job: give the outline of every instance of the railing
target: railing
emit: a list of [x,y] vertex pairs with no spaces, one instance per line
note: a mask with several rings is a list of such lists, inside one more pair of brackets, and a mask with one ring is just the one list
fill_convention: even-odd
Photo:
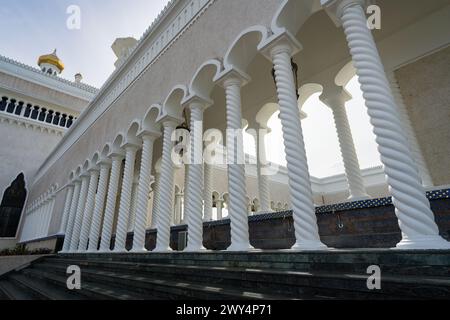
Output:
[[15,115],[19,117],[29,119],[63,128],[70,128],[74,122],[77,118],[75,116],[64,113],[59,112],[54,110],[29,103],[27,103],[18,99],[10,98],[3,96],[0,101],[0,112],[9,113],[7,114]]

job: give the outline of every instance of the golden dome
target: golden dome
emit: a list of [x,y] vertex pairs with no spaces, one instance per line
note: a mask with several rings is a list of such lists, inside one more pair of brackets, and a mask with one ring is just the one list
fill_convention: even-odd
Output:
[[45,55],[40,56],[38,60],[38,64],[39,66],[44,63],[50,64],[58,68],[60,71],[61,73],[64,69],[64,65],[62,61],[60,60],[56,54],[56,48],[53,53]]

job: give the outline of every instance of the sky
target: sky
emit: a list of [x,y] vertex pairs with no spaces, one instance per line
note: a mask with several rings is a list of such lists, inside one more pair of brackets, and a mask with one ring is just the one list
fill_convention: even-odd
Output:
[[[37,60],[40,55],[51,53],[56,47],[58,56],[64,63],[66,68],[60,77],[73,80],[76,73],[81,72],[84,78],[83,82],[99,88],[113,71],[116,58],[111,48],[112,44],[116,38],[132,36],[139,39],[166,4],[168,0],[0,0],[0,37],[2,44],[0,48],[0,54],[32,66],[37,67]],[[70,5],[77,5],[80,9],[80,29],[68,29],[67,20],[71,18],[71,14],[65,13]]]
[[[100,88],[114,70],[116,58],[110,46],[116,38],[133,36],[138,40],[166,4],[168,0],[4,0],[0,0],[0,37],[1,41],[0,54],[29,65],[37,67],[37,60],[40,55],[51,53],[55,49],[66,67],[61,77],[72,80],[79,71],[83,76],[83,82]],[[330,109],[321,103],[317,94],[309,99],[302,108],[309,115],[302,123],[309,166],[311,175],[320,178],[342,173],[344,172],[336,131]],[[350,123],[361,168],[373,167],[380,164],[379,156],[358,82],[356,76],[346,87],[354,98],[346,106]],[[284,150],[280,123],[275,113],[270,124],[273,132],[266,138],[267,160],[281,164],[285,164]],[[80,29],[68,29],[67,22],[72,16],[66,11],[72,4],[80,8]],[[245,139],[247,152],[254,154],[254,141],[247,135]]]

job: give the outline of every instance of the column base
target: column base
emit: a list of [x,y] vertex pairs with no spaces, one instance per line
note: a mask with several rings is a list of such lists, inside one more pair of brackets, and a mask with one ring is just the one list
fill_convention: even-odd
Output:
[[112,250],[106,249],[108,250],[103,249],[99,249],[101,250],[95,252],[95,253],[104,254],[111,254],[112,252]]
[[186,253],[204,252],[210,251],[209,250],[202,246],[189,246],[189,245],[182,251]]
[[232,243],[225,251],[232,252],[244,252],[253,251],[256,249],[248,243],[240,243],[234,244],[236,243]]
[[404,239],[395,246],[397,247],[392,249],[396,250],[450,250],[450,243],[440,236],[436,235],[434,236],[424,236],[416,237],[412,239],[406,238],[402,238]]
[[169,253],[173,252],[173,249],[169,247],[157,247],[151,252],[158,253]]
[[136,248],[138,249],[133,249],[128,252],[130,253],[148,253],[149,251],[147,249],[143,248]]
[[295,245],[291,247],[290,251],[325,251],[330,249],[324,244],[320,241],[304,240],[298,240]]
[[99,252],[101,251],[96,250],[88,250],[84,253],[91,254],[101,253]]
[[371,199],[371,197],[369,195],[365,194],[361,195],[351,195],[346,199],[353,202],[358,201],[362,201]]
[[111,251],[111,253],[116,254],[122,254],[130,252],[124,248],[120,248],[122,249],[115,249]]

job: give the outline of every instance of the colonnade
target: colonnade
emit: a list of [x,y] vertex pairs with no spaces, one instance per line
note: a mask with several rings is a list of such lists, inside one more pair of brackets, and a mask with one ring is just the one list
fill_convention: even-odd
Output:
[[[171,136],[183,119],[167,110],[161,110],[155,121],[160,129],[147,130],[145,121],[140,122],[138,134],[128,134],[106,154],[79,167],[68,187],[64,218],[67,222],[63,252],[109,252],[113,226],[116,220],[114,253],[126,252],[126,239],[130,221],[133,221],[133,252],[145,252],[145,230],[152,176],[152,163],[155,140],[162,136],[162,167],[155,172],[154,197],[152,222],[157,231],[156,252],[170,252],[170,215],[174,209],[174,164],[171,157],[174,144]],[[343,26],[353,62],[359,78],[385,170],[403,237],[397,248],[402,249],[426,249],[449,248],[450,244],[440,237],[423,185],[425,175],[418,174],[424,160],[416,156],[417,150],[414,139],[408,139],[404,127],[409,131],[410,126],[400,115],[404,107],[393,82],[388,80],[373,37],[367,26],[363,1],[357,0],[333,1],[327,9]],[[301,45],[288,31],[281,31],[263,40],[257,48],[273,65],[286,157],[296,242],[291,250],[328,250],[327,246],[320,241],[296,92],[297,88],[290,59],[301,49]],[[226,139],[228,175],[229,214],[231,229],[231,244],[228,251],[246,251],[253,250],[249,240],[245,174],[242,135],[234,133],[242,127],[241,89],[252,79],[240,68],[227,67],[219,73],[212,81],[223,88],[226,99],[226,121],[228,130]],[[189,232],[187,251],[197,252],[206,250],[203,245],[203,220],[210,220],[212,209],[212,196],[210,166],[203,163],[202,155],[203,113],[214,102],[192,91],[179,105],[190,111],[191,127],[191,163],[186,168],[184,200],[185,204],[185,217]],[[350,191],[352,199],[367,198],[344,105],[347,99],[344,92],[324,92],[321,98],[333,111]],[[258,169],[259,191],[262,211],[270,211],[270,200],[268,182],[263,172],[264,154],[264,136],[258,136]],[[133,188],[136,154],[141,148],[142,152],[141,167],[136,191],[136,206],[132,205]],[[101,241],[98,249],[99,236]]]
[[26,241],[47,236],[49,228],[51,221],[53,209],[55,205],[58,185],[53,185],[49,190],[39,197],[28,206],[25,210],[25,215],[26,219],[23,226],[21,241]]

